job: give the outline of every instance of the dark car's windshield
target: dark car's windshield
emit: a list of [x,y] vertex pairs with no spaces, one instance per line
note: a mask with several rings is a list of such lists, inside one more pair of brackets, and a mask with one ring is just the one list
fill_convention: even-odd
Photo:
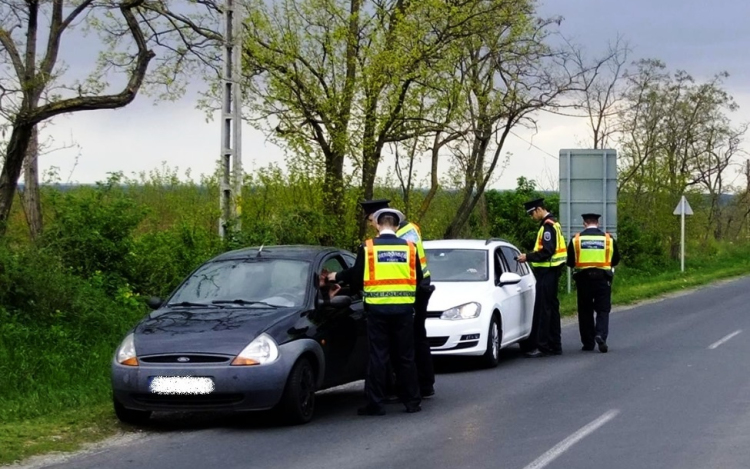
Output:
[[251,260],[231,260],[212,262],[204,265],[191,275],[169,300],[170,305],[183,303],[210,304],[217,302],[223,306],[246,305],[258,302],[257,306],[272,306],[287,307],[300,306],[304,303],[307,287],[312,284],[309,275],[309,263],[304,261],[275,259],[255,259]]
[[425,249],[429,271],[430,271],[432,281],[456,282],[457,281],[485,281],[489,279],[488,271],[487,250],[463,249]]

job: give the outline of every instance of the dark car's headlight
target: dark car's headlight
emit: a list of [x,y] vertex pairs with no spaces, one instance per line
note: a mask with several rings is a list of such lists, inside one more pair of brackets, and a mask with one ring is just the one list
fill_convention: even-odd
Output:
[[268,335],[264,333],[260,335],[242,350],[232,362],[231,365],[245,366],[256,365],[262,365],[271,363],[277,359],[279,355],[279,350],[275,341]]
[[138,361],[136,357],[136,352],[134,344],[134,333],[129,333],[122,342],[117,351],[116,356],[116,361],[122,365],[135,366],[139,365]]
[[469,319],[478,317],[481,310],[480,304],[475,302],[465,304],[447,310],[442,313],[441,319],[456,320],[465,319]]

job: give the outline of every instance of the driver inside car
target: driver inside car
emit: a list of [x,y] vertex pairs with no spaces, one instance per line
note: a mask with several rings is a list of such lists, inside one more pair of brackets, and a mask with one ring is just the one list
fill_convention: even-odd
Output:
[[319,287],[322,297],[329,300],[333,298],[342,288],[340,284],[329,282],[327,279],[330,273],[325,267],[319,275]]

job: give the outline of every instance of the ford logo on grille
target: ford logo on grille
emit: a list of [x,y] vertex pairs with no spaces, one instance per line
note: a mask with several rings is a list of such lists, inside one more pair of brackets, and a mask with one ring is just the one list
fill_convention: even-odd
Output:
[[178,357],[177,360],[179,362],[189,362],[190,360],[190,358],[188,357]]

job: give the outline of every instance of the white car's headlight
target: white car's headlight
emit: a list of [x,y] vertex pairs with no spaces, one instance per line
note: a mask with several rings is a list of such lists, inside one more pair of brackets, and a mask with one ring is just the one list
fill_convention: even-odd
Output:
[[275,341],[268,335],[263,333],[255,339],[238,354],[230,365],[239,365],[243,366],[254,365],[262,365],[270,363],[276,360],[279,355],[279,350]]
[[137,366],[139,365],[138,361],[136,357],[136,353],[134,343],[134,334],[130,332],[125,338],[118,349],[116,355],[116,360],[119,364],[131,366]]
[[481,310],[480,304],[475,302],[465,304],[447,310],[442,313],[441,319],[453,320],[464,319],[469,319],[478,317]]

